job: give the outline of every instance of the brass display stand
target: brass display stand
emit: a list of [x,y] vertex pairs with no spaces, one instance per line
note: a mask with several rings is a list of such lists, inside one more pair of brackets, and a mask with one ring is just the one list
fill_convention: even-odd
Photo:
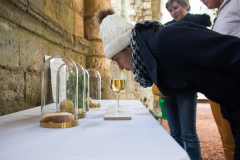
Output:
[[100,108],[102,106],[100,104],[94,105],[92,104],[88,106],[91,108]]
[[83,114],[78,114],[78,119],[85,118],[86,118],[86,113],[81,113]]
[[53,122],[46,122],[40,121],[40,127],[47,128],[69,128],[73,127],[78,126],[79,122],[78,124],[78,120],[73,120],[75,121],[67,122],[63,122],[59,123]]

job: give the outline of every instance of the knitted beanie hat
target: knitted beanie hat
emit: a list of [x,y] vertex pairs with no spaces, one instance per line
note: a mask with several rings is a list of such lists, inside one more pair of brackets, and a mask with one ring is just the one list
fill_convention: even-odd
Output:
[[99,11],[96,13],[94,18],[96,23],[101,26],[100,27],[100,35],[101,35],[104,48],[104,52],[107,58],[109,59],[129,45],[130,45],[130,37],[131,31],[134,26],[129,22],[120,16],[116,14],[114,14],[114,12],[112,8],[108,8],[110,9],[103,9]]

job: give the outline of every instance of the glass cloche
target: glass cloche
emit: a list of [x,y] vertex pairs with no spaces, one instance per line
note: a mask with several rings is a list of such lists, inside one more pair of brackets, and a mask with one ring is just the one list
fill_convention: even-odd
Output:
[[[90,100],[89,95],[89,74],[87,70],[85,68],[85,103],[86,111],[89,111],[89,98]],[[91,100],[90,101],[91,103]]]
[[101,99],[101,76],[99,72],[95,69],[90,69],[92,68],[88,69],[87,70],[89,74],[89,101],[90,99],[89,103],[89,107],[92,108],[98,108],[102,105],[100,105]]
[[45,61],[42,68],[41,75],[41,117],[40,126],[46,128],[66,128],[73,127],[78,125],[78,78],[78,70],[76,65],[73,60],[65,56],[53,56]]
[[80,64],[76,63],[76,65],[78,69],[78,116],[79,120],[81,118],[85,118],[86,116],[86,106],[85,108],[86,103],[84,102],[86,102],[85,89],[86,91],[85,86],[86,88],[85,81],[85,70]]

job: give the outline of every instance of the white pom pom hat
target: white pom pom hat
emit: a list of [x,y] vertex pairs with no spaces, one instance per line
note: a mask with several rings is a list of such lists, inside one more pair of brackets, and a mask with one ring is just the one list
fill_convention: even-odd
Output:
[[114,15],[109,15],[105,18],[103,19],[101,24],[100,25],[100,35],[101,35],[104,48],[104,52],[107,58],[110,59],[119,52],[125,48],[129,45],[130,45],[130,37],[131,31],[134,25],[129,22],[122,17],[116,14],[112,14]]

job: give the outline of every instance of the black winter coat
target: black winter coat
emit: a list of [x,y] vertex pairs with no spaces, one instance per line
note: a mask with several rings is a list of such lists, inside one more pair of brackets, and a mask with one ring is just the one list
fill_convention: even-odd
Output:
[[223,117],[230,122],[233,132],[235,132],[236,126],[232,122],[231,115],[235,112],[240,111],[240,40],[239,38],[227,35],[223,35],[200,26],[189,22],[176,22],[161,29],[160,31],[156,32],[152,28],[146,27],[141,27],[137,28],[137,36],[142,57],[151,78],[163,95],[167,96],[171,96],[194,91],[203,93],[206,97],[215,102],[220,104]]
[[[194,23],[200,25],[207,27],[210,27],[212,24],[210,18],[210,16],[206,14],[193,14],[187,13],[187,15],[180,21],[186,21]],[[168,25],[172,24],[178,21],[173,20],[171,21],[170,21],[164,24],[165,26]]]

